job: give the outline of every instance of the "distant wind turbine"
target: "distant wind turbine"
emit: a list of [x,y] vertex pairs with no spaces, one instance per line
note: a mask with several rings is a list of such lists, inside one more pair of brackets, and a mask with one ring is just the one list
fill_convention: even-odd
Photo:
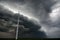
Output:
[[18,34],[19,22],[19,10],[18,13],[18,19],[17,24],[16,35],[16,40],[18,39]]

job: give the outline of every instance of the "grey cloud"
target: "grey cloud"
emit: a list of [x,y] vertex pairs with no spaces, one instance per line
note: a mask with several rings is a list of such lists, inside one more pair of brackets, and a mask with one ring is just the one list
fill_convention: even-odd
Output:
[[[13,4],[18,4],[18,8],[19,6],[24,5],[22,7],[20,7],[21,9],[25,14],[28,14],[29,16],[32,16],[36,18],[39,19],[41,24],[43,24],[40,26],[45,25],[48,26],[47,29],[49,29],[50,27],[53,28],[53,27],[59,27],[60,26],[60,22],[59,21],[58,22],[54,22],[55,23],[51,22],[51,20],[49,19],[49,13],[51,13],[52,9],[51,9],[53,5],[55,5],[57,3],[58,3],[57,0],[55,1],[55,0],[17,0],[17,3],[16,0],[8,0],[8,1],[4,1],[4,2],[8,2],[8,4],[10,4],[10,6],[16,8],[16,5]],[[11,3],[9,3],[10,1]],[[52,34],[54,34],[53,32]],[[12,2],[13,2],[13,3]],[[12,4],[11,4],[12,3]],[[54,8],[54,7],[53,7]],[[18,9],[17,9],[18,10]],[[19,9],[20,10],[20,9]],[[59,19],[60,20],[60,19]],[[54,30],[54,29],[53,29]],[[56,31],[57,32],[57,31]],[[58,35],[58,34],[57,35]]]
[[[43,31],[38,31],[38,29],[40,29],[41,27],[40,25],[34,23],[35,22],[35,20],[33,20],[32,19],[30,20],[30,19],[28,19],[27,17],[24,16],[24,15],[19,15],[20,19],[22,22],[18,24],[20,24],[23,25],[25,28],[29,28],[29,31],[26,32],[26,34],[29,34],[30,36],[27,36],[28,37],[24,36],[25,35],[25,33],[22,33],[22,35],[21,34],[19,34],[19,37],[25,38],[26,37],[26,38],[45,38],[46,37],[46,34]],[[1,19],[1,17],[5,20],[6,19],[4,19],[6,16],[7,18],[12,21],[16,20],[15,23],[17,22],[17,17],[18,17],[18,14],[14,14],[13,16],[12,15],[13,13],[12,12],[6,9],[4,9],[3,5],[2,8],[0,7],[0,10],[2,10],[2,11],[0,11],[0,16],[1,16],[0,19]],[[9,15],[12,16],[12,19],[11,19],[11,17],[8,16]],[[0,31],[3,31],[3,27],[2,30],[0,30]],[[20,32],[20,29],[19,29],[19,32]],[[6,21],[8,21],[7,19]],[[14,20],[11,20],[14,19]],[[3,10],[2,9],[3,9]],[[5,10],[6,10],[6,11]],[[3,16],[2,15],[3,15]],[[6,31],[5,31],[6,32]],[[23,36],[24,36],[24,37]]]

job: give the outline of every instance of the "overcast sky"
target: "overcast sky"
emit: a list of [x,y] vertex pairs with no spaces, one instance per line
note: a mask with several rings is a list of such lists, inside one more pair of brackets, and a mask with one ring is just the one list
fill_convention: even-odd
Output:
[[45,31],[48,37],[60,37],[60,0],[0,0],[0,5],[1,5],[8,10],[9,10],[15,13],[18,13],[19,10],[20,14],[21,14],[28,17],[28,18],[32,18],[39,22],[39,23],[42,27],[41,30]]

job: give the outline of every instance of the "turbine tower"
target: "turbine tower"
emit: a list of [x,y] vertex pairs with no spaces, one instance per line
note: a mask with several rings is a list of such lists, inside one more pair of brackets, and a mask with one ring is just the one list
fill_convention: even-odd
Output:
[[18,35],[19,23],[19,14],[20,12],[18,10],[18,17],[17,24],[16,35],[16,40],[18,39]]

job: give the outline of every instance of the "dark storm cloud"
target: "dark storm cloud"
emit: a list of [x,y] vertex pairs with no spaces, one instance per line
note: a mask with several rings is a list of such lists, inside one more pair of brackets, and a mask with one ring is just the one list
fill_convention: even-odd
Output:
[[[60,21],[55,22],[53,23],[49,18],[49,14],[51,13],[52,9],[51,7],[57,3],[55,2],[59,3],[57,1],[53,0],[4,0],[4,2],[9,3],[7,4],[14,8],[16,8],[14,4],[18,4],[18,8],[19,6],[23,5],[21,8],[21,9],[24,13],[27,12],[26,14],[29,14],[27,15],[32,16],[39,19],[41,23],[41,27],[42,26],[45,25],[49,27],[45,28],[49,30],[49,28],[52,28],[54,31],[55,28],[53,27],[59,27],[60,25]],[[51,32],[51,38],[53,33],[54,34],[55,33]],[[56,34],[58,35],[58,32],[55,30],[55,32],[57,32]],[[27,20],[28,24],[30,21]],[[26,26],[29,26],[27,25],[23,24]],[[3,0],[0,1],[2,2]],[[20,5],[20,4],[21,4],[22,5]],[[53,8],[54,8],[54,7],[53,6]],[[29,15],[30,14],[32,15]],[[22,20],[23,20],[23,19],[22,18]],[[60,20],[60,19],[59,18],[59,20]],[[44,27],[45,27],[46,26],[44,26]],[[44,29],[44,31],[45,31],[45,30]]]
[[[20,36],[19,37],[21,37],[21,38],[44,38],[44,37],[47,37],[46,34],[43,31],[39,31],[40,28],[42,27],[39,25],[38,24],[35,24],[35,20],[32,19],[30,20],[30,19],[28,19],[28,18],[22,15],[20,15],[20,19],[22,21],[20,24],[23,25],[25,28],[29,28],[29,30],[27,32],[23,32],[22,34],[19,34]],[[18,17],[18,15],[16,14],[15,17]],[[19,32],[22,31],[20,30]],[[26,34],[28,34],[26,35]],[[28,36],[27,36],[28,35]]]
[[[23,25],[25,28],[29,28],[29,31],[26,32],[31,36],[27,36],[27,39],[29,37],[35,38],[36,37],[36,38],[46,37],[46,34],[44,32],[41,31],[38,31],[41,28],[41,26],[37,24],[34,23],[35,21],[31,19],[31,20],[26,17],[22,15],[19,15],[20,16],[20,20],[23,21],[20,24]],[[13,13],[12,12],[6,9],[4,7],[0,5],[0,17],[2,13],[2,15],[4,15],[4,16],[2,16],[3,17],[5,16],[5,17],[9,18],[11,21],[12,19],[10,19],[11,17],[8,17],[8,15],[12,15]],[[18,14],[14,14],[13,18],[14,20],[17,20]],[[20,36],[21,38],[23,36],[26,34],[24,32],[22,36]],[[31,34],[29,34],[30,32]],[[9,14],[7,15],[7,14]],[[2,30],[4,30],[2,29]],[[26,38],[24,37],[24,38]],[[10,13],[11,13],[11,14]],[[7,16],[6,15],[7,15]],[[16,21],[17,22],[17,21]],[[1,31],[1,30],[0,30]]]
[[34,19],[33,21],[28,19],[28,18],[20,15],[20,20],[22,20],[22,26],[23,24],[25,28],[29,28],[29,31],[25,32],[31,36],[25,36],[24,37],[25,33],[22,33],[22,37],[21,35],[20,37],[33,38],[42,38],[46,37],[46,34],[44,32],[40,31],[37,31],[42,27],[39,25],[34,23]]

